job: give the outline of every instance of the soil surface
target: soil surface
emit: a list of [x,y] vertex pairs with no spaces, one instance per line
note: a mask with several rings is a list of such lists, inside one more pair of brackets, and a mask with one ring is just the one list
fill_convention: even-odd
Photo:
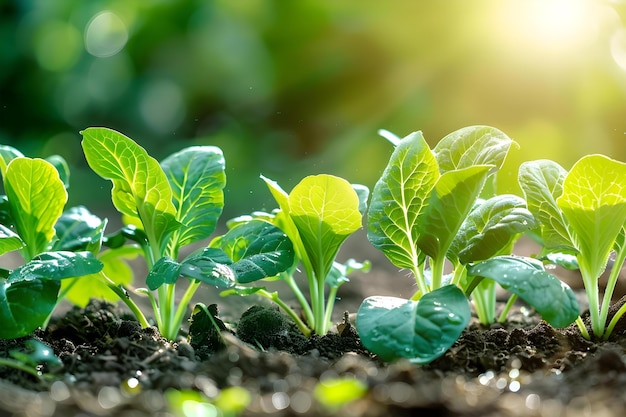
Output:
[[[28,338],[0,342],[0,357],[8,357],[12,351],[25,349],[24,341],[34,338],[49,344],[63,365],[43,369],[45,377],[41,379],[9,367],[0,366],[0,416],[33,417],[80,417],[115,416],[126,417],[257,416],[262,415],[285,416],[412,416],[424,412],[431,416],[487,416],[598,417],[623,416],[626,408],[626,326],[622,319],[609,341],[586,341],[575,326],[554,330],[524,305],[517,305],[506,323],[485,328],[473,321],[459,339],[442,357],[423,367],[404,361],[384,363],[363,348],[348,315],[342,319],[339,309],[338,326],[327,336],[304,338],[284,316],[271,306],[247,306],[238,311],[226,311],[221,315],[210,305],[206,313],[195,315],[177,342],[167,342],[155,328],[143,329],[122,307],[93,302],[86,309],[73,308],[57,314],[45,331],[38,331]],[[251,395],[246,409],[238,414],[216,414],[207,404],[189,402],[178,410],[171,401],[178,390],[202,393],[205,402],[217,401],[231,387],[241,387]],[[341,287],[342,300],[336,307],[354,313],[364,294],[359,288],[370,287],[370,294],[407,295],[404,288],[391,287],[380,276],[397,273],[397,269],[369,273],[349,291]],[[355,378],[366,388],[362,395],[338,409],[324,404],[317,395],[320,387],[338,378]],[[249,297],[248,302],[260,301]]]

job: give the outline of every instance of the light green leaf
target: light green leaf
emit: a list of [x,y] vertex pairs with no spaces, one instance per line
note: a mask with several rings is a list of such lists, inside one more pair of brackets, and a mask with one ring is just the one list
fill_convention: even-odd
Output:
[[166,158],[161,165],[168,179],[173,192],[174,204],[177,213],[176,218],[183,226],[174,233],[173,244],[177,248],[197,242],[210,236],[213,232],[224,205],[224,195],[223,190],[226,184],[225,161],[222,152],[219,148],[211,146],[193,146],[185,149]]
[[382,251],[392,263],[401,268],[413,268],[421,262],[417,242],[419,235],[417,224],[419,215],[423,212],[428,202],[429,197],[439,177],[439,170],[434,156],[420,132],[416,132],[403,139],[396,147],[386,168],[374,188],[368,212],[368,238],[374,247]]
[[624,226],[626,219],[626,164],[601,155],[590,155],[582,158],[573,166],[563,183],[563,194],[557,199],[557,203],[575,234],[576,245],[580,252],[581,260],[585,260],[585,265],[581,264],[593,278],[598,278],[604,269],[615,241]]
[[567,223],[557,203],[557,198],[563,194],[563,183],[568,172],[558,164],[550,160],[536,160],[522,163],[519,169],[518,180],[527,201],[528,208],[540,223],[539,228],[544,248],[550,251],[559,251],[575,253],[576,249],[570,237]]
[[487,126],[470,126],[458,130],[449,134],[440,141],[434,149],[434,151],[441,173],[466,168],[477,165],[493,165],[497,170],[501,167],[511,146],[516,143],[501,131],[495,128]]
[[469,322],[471,313],[468,300],[460,289],[453,285],[447,285],[424,295],[419,301],[406,300],[398,298],[377,296],[365,299],[358,310],[356,322],[356,327],[364,346],[385,361],[389,361],[401,358],[407,358],[416,363],[428,363],[440,356],[456,341]]
[[0,224],[0,255],[13,251],[17,250],[23,247],[24,243],[18,235],[8,228]]
[[53,155],[46,158],[45,157],[46,161],[53,165],[58,172],[60,178],[64,185],[67,190],[70,185],[70,171],[69,166],[63,157],[59,155]]
[[173,201],[172,191],[167,178],[160,165],[154,158],[150,157],[144,149],[129,138],[114,130],[103,128],[89,128],[81,132],[83,136],[82,146],[88,163],[97,174],[113,182],[112,199],[115,206],[122,214],[140,219],[151,245],[164,251],[170,233],[179,227],[179,223],[175,220],[176,211]]
[[427,206],[423,213],[418,219],[418,225],[420,232],[418,243],[419,248],[429,256],[436,259],[445,256],[460,227],[470,211],[480,193],[491,168],[487,165],[479,165],[446,172],[441,176],[432,192]]
[[519,234],[536,227],[536,222],[532,214],[526,208],[526,201],[519,196],[503,194],[493,197],[476,205],[469,214],[462,225],[453,242],[448,253],[450,259],[457,260],[463,264],[485,260],[497,254],[510,245]]
[[290,215],[299,232],[302,242],[317,276],[322,280],[328,274],[341,244],[351,234],[360,228],[362,220],[359,210],[359,198],[349,182],[341,178],[329,175],[307,176],[295,186],[289,195],[289,201]]
[[0,173],[3,179],[6,175],[7,164],[15,158],[24,157],[24,156],[20,151],[13,147],[6,145],[0,145]]
[[61,215],[68,198],[67,193],[56,169],[49,163],[41,159],[17,158],[8,163],[4,184],[10,207],[11,215],[17,232],[26,245],[25,250],[29,259],[47,249],[55,235],[54,225]]
[[512,256],[495,257],[467,268],[468,276],[483,277],[488,278],[496,282],[506,290],[520,297],[537,311],[545,321],[556,327],[566,327],[574,321],[580,313],[579,306],[575,294],[567,285],[545,270],[541,262],[531,259]]

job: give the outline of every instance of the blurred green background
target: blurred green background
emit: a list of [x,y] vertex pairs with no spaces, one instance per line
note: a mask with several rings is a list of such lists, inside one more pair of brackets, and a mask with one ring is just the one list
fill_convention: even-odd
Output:
[[89,173],[81,153],[79,130],[89,126],[113,127],[134,139],[158,159],[193,143],[221,146],[227,159],[226,216],[272,207],[270,196],[258,176],[262,173],[289,189],[303,176],[321,172],[337,174],[372,187],[387,161],[392,147],[376,133],[380,127],[402,136],[421,129],[432,146],[446,134],[467,125],[484,124],[500,128],[520,144],[520,149],[512,153],[500,178],[502,191],[515,191],[516,170],[521,161],[542,158],[554,159],[569,169],[578,158],[589,153],[601,153],[626,161],[626,4],[622,1],[542,0],[364,2],[360,1],[157,0],[0,0],[0,143],[16,146],[29,156],[62,155],[74,166],[70,204],[106,205],[110,185]]

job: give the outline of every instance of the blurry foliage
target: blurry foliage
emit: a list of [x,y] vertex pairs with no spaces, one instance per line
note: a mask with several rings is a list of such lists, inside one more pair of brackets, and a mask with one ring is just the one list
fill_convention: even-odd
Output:
[[[77,132],[89,126],[107,126],[127,133],[159,158],[192,143],[221,146],[227,161],[226,212],[233,215],[269,207],[258,176],[260,172],[290,187],[305,174],[327,172],[373,186],[392,150],[375,132],[382,127],[402,136],[421,129],[431,144],[459,127],[480,123],[498,127],[522,145],[511,157],[500,180],[504,189],[511,187],[520,161],[548,157],[568,167],[584,153],[602,153],[626,160],[626,39],[624,1],[544,0],[478,1],[396,1],[392,2],[231,0],[0,0],[0,143],[14,145],[31,155],[60,153],[76,167],[72,187],[88,189],[90,198],[98,203],[107,199],[108,187],[85,170]],[[92,186],[100,183],[102,194]]]

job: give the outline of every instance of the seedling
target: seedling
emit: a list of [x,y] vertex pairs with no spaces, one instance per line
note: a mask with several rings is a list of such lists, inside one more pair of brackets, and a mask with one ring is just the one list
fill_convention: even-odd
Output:
[[[529,208],[540,222],[539,233],[543,246],[543,255],[553,262],[571,268],[573,263],[579,267],[588,300],[592,333],[594,337],[606,339],[610,336],[617,322],[626,312],[626,306],[621,307],[607,325],[610,304],[620,272],[626,258],[626,164],[601,155],[588,155],[576,162],[569,172],[555,162],[548,160],[529,161],[521,165],[519,172],[519,181],[528,202]],[[598,280],[607,267],[611,254],[614,254],[613,264],[602,298]],[[583,336],[588,339],[592,338],[582,320],[579,316],[576,322]],[[575,262],[570,261],[573,255]]]
[[[504,255],[518,236],[533,226],[533,219],[520,198],[508,195],[494,196],[484,201],[479,198],[487,181],[501,167],[508,152],[514,142],[498,129],[474,125],[445,136],[432,151],[419,131],[402,139],[386,134],[395,146],[391,159],[374,189],[368,213],[368,237],[371,243],[383,252],[392,263],[413,273],[419,290],[409,299],[376,296],[365,299],[357,314],[356,326],[364,345],[386,361],[404,357],[416,363],[428,363],[444,353],[458,338],[470,319],[469,297],[482,280],[492,280],[530,304],[554,325],[564,326],[572,322],[579,312],[573,292],[545,270],[540,262],[518,257]],[[492,321],[494,313],[493,284],[483,284],[475,301],[479,315]],[[451,274],[443,273],[446,262],[451,266]]]
[[[57,156],[48,160],[27,158],[16,149],[8,146],[0,146],[0,170],[6,195],[0,197],[0,255],[12,252],[20,255],[24,263],[13,270],[2,268],[0,274],[0,338],[9,339],[25,336],[37,328],[45,325],[50,315],[63,295],[60,291],[61,280],[95,273],[102,269],[102,265],[89,250],[90,243],[101,230],[100,224],[90,227],[85,217],[70,215],[75,209],[63,212],[66,203],[69,172],[64,160]],[[76,234],[78,229],[88,233]]]
[[[343,264],[336,262],[337,255],[342,244],[349,236],[360,228],[369,191],[365,186],[351,184],[343,178],[324,174],[306,177],[295,186],[288,195],[275,181],[262,177],[279,206],[275,214],[259,213],[251,216],[234,219],[233,224],[261,221],[278,226],[289,238],[293,244],[296,256],[293,264],[286,270],[279,274],[279,278],[286,282],[298,300],[304,315],[304,320],[280,298],[277,292],[269,292],[263,287],[238,286],[225,293],[243,295],[256,294],[267,298],[278,304],[296,323],[302,332],[308,337],[312,332],[323,336],[329,330],[337,292],[339,287],[348,280],[348,275],[357,270],[365,271],[369,270],[369,262],[361,263],[351,260]],[[308,283],[309,297],[308,301],[298,284],[296,278],[297,268],[301,262]],[[235,242],[231,237],[224,242]],[[325,286],[329,287],[327,295]]]
[[34,339],[29,339],[24,342],[27,351],[14,349],[9,352],[11,358],[0,358],[0,366],[7,366],[27,373],[39,379],[44,378],[44,371],[50,370],[53,371],[62,366],[62,361],[56,356],[51,348],[45,344]]
[[[220,149],[212,146],[195,146],[183,149],[159,163],[131,139],[114,130],[103,128],[88,128],[82,132],[83,138],[82,145],[88,164],[97,174],[113,183],[111,198],[116,209],[121,212],[127,226],[104,240],[104,244],[111,248],[124,247],[126,240],[139,245],[149,271],[146,281],[147,287],[136,291],[149,297],[157,325],[164,338],[173,339],[177,336],[187,308],[194,294],[202,283],[225,288],[275,275],[293,264],[293,250],[288,238],[277,228],[267,223],[246,225],[239,230],[238,259],[233,259],[223,250],[211,247],[201,248],[179,261],[180,248],[202,241],[212,234],[224,206],[223,191],[226,182],[224,157]],[[148,322],[132,300],[120,289],[119,296],[132,309],[142,325],[147,326]],[[176,284],[181,275],[191,280],[179,302],[175,296]],[[110,281],[104,271],[99,274],[106,281]]]

